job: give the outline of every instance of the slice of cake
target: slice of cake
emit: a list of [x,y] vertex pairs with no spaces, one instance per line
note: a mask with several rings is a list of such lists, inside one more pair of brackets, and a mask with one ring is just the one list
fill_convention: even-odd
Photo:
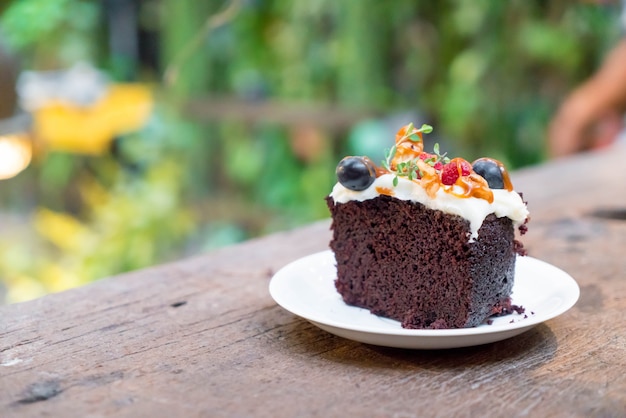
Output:
[[481,157],[472,164],[460,158],[450,159],[440,153],[436,144],[433,153],[424,152],[422,134],[433,130],[428,124],[419,129],[410,124],[398,130],[395,144],[379,167],[366,157],[345,157],[337,167],[338,182],[327,199],[332,218],[333,238],[329,244],[335,255],[337,266],[336,288],[347,304],[369,309],[374,314],[398,320],[406,328],[460,328],[478,326],[493,315],[509,313],[513,309],[510,298],[514,280],[516,255],[524,255],[523,245],[515,239],[515,228],[524,234],[529,214],[520,194],[515,192],[504,166],[496,160]]

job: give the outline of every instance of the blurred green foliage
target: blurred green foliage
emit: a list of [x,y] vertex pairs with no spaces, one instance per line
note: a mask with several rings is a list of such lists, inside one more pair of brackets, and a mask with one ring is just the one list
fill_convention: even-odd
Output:
[[[180,63],[175,84],[157,83],[157,105],[149,124],[140,132],[118,138],[109,155],[94,157],[56,153],[41,154],[23,174],[0,185],[0,200],[6,212],[21,211],[27,224],[22,232],[0,240],[0,277],[8,290],[8,301],[17,301],[278,230],[285,229],[328,216],[323,199],[333,185],[335,163],[346,153],[368,153],[391,144],[395,130],[409,121],[432,124],[441,143],[470,160],[488,154],[514,168],[543,161],[546,124],[559,101],[572,87],[591,74],[619,34],[618,7],[585,2],[528,0],[493,1],[489,0],[396,1],[362,0],[245,0],[236,3],[235,17],[207,32],[191,55]],[[13,0],[0,18],[0,32],[20,57],[25,69],[64,68],[81,59],[114,73],[115,53],[107,48],[101,3],[81,0]],[[168,63],[174,62],[209,20],[229,3],[188,0],[152,0],[141,2],[139,23],[158,28],[162,66],[151,70],[160,73]],[[352,127],[334,124],[312,112],[310,120],[274,122],[239,119],[236,109],[224,119],[190,117],[185,103],[195,98],[226,98],[245,104],[278,101],[294,109],[307,109],[306,105],[334,106],[339,117],[344,112]],[[405,120],[415,114],[424,120]]]

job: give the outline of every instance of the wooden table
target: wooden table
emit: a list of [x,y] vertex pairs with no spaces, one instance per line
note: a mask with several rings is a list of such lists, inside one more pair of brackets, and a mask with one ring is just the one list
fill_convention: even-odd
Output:
[[0,307],[0,416],[159,417],[230,417],[361,416],[384,417],[441,416],[626,417],[626,146],[607,150],[518,171],[512,176],[517,190],[523,191],[533,217],[524,241],[531,254],[571,273],[581,287],[581,298],[573,309],[516,337],[492,344],[458,349],[426,351],[395,349],[361,344],[328,334],[276,305],[267,291],[272,274],[291,260],[328,248],[329,221],[258,239],[182,261],[106,279],[84,287],[21,304]]

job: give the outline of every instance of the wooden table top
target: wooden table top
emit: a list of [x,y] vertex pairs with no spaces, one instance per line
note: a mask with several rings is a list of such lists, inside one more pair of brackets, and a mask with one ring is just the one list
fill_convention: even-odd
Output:
[[330,236],[328,220],[184,260],[106,279],[84,287],[24,303],[0,307],[0,416],[162,417],[179,416],[244,417],[369,416],[378,417],[449,416],[626,417],[626,196],[625,175],[626,147],[617,146],[609,150],[558,161],[512,173],[514,184],[528,201],[533,219],[523,240],[531,255],[570,272],[581,287],[581,298],[571,310],[516,337],[485,345],[447,350],[418,351],[365,345],[328,334],[276,305],[267,291],[272,274],[290,261],[327,248]]

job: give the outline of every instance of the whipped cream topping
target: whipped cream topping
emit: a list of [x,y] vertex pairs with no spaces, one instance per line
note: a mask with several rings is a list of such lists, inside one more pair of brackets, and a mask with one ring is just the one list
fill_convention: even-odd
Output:
[[499,217],[507,217],[511,219],[516,227],[523,224],[526,220],[529,213],[525,204],[517,192],[504,189],[492,189],[494,202],[490,203],[485,199],[474,197],[460,197],[462,190],[456,190],[457,185],[443,186],[437,191],[434,197],[430,197],[426,191],[418,181],[413,181],[399,176],[395,187],[393,183],[395,175],[391,174],[383,174],[376,178],[374,182],[366,189],[361,191],[352,191],[338,182],[334,187],[330,195],[337,205],[351,201],[363,201],[375,198],[383,194],[392,196],[398,199],[420,203],[433,210],[440,210],[444,213],[461,216],[470,222],[470,233],[469,242],[473,242],[478,236],[478,231],[486,217],[492,213]]

